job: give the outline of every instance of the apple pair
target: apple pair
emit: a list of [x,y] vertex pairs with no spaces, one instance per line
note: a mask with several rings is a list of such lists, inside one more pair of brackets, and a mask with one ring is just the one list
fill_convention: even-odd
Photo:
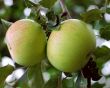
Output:
[[[48,58],[48,59],[53,66],[58,69],[65,72],[73,72],[79,70],[88,62],[90,55],[94,50],[96,46],[96,41],[95,36],[93,32],[89,26],[87,26],[87,24],[80,20],[74,19],[69,19],[65,21],[60,24],[60,28],[52,31],[48,40],[47,42],[46,35],[41,26],[41,25],[34,21],[29,19],[23,19],[17,21],[10,26],[6,34],[6,42],[10,53],[12,57],[15,61],[17,63],[24,66],[30,66],[34,65],[38,63],[47,56]],[[47,51],[47,55],[46,53]]]

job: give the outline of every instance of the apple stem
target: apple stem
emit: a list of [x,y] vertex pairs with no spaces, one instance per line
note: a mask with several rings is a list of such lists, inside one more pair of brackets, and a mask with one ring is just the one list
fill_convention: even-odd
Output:
[[60,4],[63,11],[63,13],[67,13],[67,18],[70,19],[72,18],[65,4],[64,0],[60,0]]
[[87,78],[87,88],[92,88],[91,85],[91,78]]

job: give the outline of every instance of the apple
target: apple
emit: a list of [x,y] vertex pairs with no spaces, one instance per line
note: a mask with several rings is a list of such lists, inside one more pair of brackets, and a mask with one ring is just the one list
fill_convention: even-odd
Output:
[[46,52],[45,53],[46,42],[47,42],[45,33],[42,28],[41,25],[34,21],[29,19],[22,19],[17,21],[11,25],[6,33],[6,43],[8,47],[10,54],[16,63],[17,63],[24,66],[30,66],[34,65],[38,63],[40,63],[40,62],[44,57],[45,59],[46,54],[45,56]]
[[69,19],[61,23],[60,28],[52,31],[48,40],[47,45],[47,55],[48,59],[53,66],[61,71],[66,72],[75,72],[79,70],[85,66],[85,65],[88,61],[91,55],[96,47],[96,38],[94,33],[92,29],[91,31],[90,25],[89,27],[87,24],[80,20],[76,19]]

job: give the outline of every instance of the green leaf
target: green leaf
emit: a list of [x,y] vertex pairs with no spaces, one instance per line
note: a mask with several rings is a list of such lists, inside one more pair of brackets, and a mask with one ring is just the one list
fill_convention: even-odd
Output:
[[42,16],[40,12],[39,11],[36,13],[37,15],[35,18],[36,21],[43,26],[44,30],[46,30],[46,21],[47,21],[45,16]]
[[100,84],[96,82],[96,83],[92,85],[92,88],[103,88],[104,86],[104,84]]
[[105,27],[100,29],[99,34],[100,32],[100,37],[101,37],[107,40],[110,40],[110,25],[109,25],[105,26]]
[[58,81],[61,81],[61,79],[59,79],[59,78],[61,74],[61,72],[53,67],[49,62],[47,59],[44,59],[42,62],[42,69],[44,81],[45,82],[43,88],[58,88],[56,87],[61,88],[59,87],[58,86]]
[[56,87],[61,88],[59,87],[58,86],[58,78],[56,79],[51,79],[45,84],[43,88],[58,88]]
[[65,76],[68,77],[72,77],[72,73],[66,72],[64,72]]
[[28,84],[27,71],[26,69],[26,71],[20,79],[16,81],[16,84],[12,87],[17,88],[30,88],[28,85]]
[[[56,87],[60,88],[61,84],[61,72],[53,67],[48,68],[44,73],[45,74],[45,73],[48,74],[49,78],[48,76],[49,79],[47,81],[44,79],[45,80],[45,84],[43,88],[58,88]],[[44,75],[44,78],[47,78],[47,76],[48,75]]]
[[37,64],[36,66],[30,67],[28,69],[28,73],[27,74],[29,86],[31,88],[37,88],[35,87],[39,88],[42,88],[44,84],[42,73],[41,68],[41,64]]
[[74,84],[74,79],[71,77],[66,77],[68,78],[64,78],[62,81],[62,84],[63,88],[76,88]]
[[97,47],[94,53],[95,57],[98,58],[105,56],[108,56],[106,55],[110,54],[110,50],[107,46],[103,46],[101,47]]
[[102,12],[98,9],[93,9],[91,10],[90,10],[86,12],[81,14],[82,20],[89,23],[95,21],[100,20],[102,17]]
[[38,8],[40,5],[37,3],[35,3],[29,0],[24,0],[26,6],[29,7],[34,7]]
[[96,62],[99,69],[101,69],[104,63],[106,63],[109,59],[110,61],[110,48],[106,47],[107,46],[103,46],[101,47],[97,47],[94,53],[94,54],[96,58]]
[[78,72],[78,75],[75,85],[76,88],[85,88],[87,85],[87,81],[83,76],[81,72]]
[[1,19],[2,24],[5,31],[5,33],[10,26],[11,26],[12,22],[9,22],[3,19]]
[[[78,73],[71,73],[72,74],[72,77],[66,77],[62,80],[62,88],[79,88],[79,86],[81,86],[81,88],[84,88],[80,85],[80,83],[82,81],[82,78],[81,75],[79,74],[79,77],[78,77],[78,74],[79,72]],[[78,86],[77,84],[79,84]],[[77,78],[77,79],[76,79]],[[84,81],[85,82],[85,81]],[[85,84],[86,85],[86,84]],[[85,87],[84,87],[85,88]]]
[[51,10],[47,12],[46,15],[48,19],[49,20],[50,20],[54,21],[56,18],[56,16],[53,10]]
[[53,10],[49,10],[51,11],[48,11],[46,15],[48,19],[48,24],[47,22],[48,29],[51,29],[55,27],[59,26],[60,22],[60,20],[59,16],[55,14]]
[[14,67],[10,65],[6,65],[8,66],[1,67],[0,70],[0,88],[4,88],[3,85],[4,87],[5,80],[9,74],[10,75],[14,70]]
[[106,11],[109,15],[110,13],[110,8],[106,8]]
[[43,59],[41,64],[42,70],[42,72],[46,72],[48,69],[52,67],[53,66],[49,63],[48,59],[44,59],[44,61]]
[[60,14],[62,13],[62,9],[60,4],[60,0],[57,0],[57,2],[55,4],[52,8],[54,10],[55,14],[59,15]]
[[94,29],[99,30],[101,29],[102,25],[101,26],[100,21],[95,21],[94,24]]
[[[3,42],[7,30],[8,30],[9,26],[11,25],[11,22],[9,22],[3,19],[1,19],[1,22],[2,24],[0,24],[0,44]],[[1,46],[1,45],[0,46]]]
[[60,71],[53,67],[50,67],[47,71],[51,78],[52,79],[54,79],[58,77],[61,73]]
[[42,6],[50,9],[55,3],[57,0],[42,0],[38,3],[40,3],[41,6],[42,4]]

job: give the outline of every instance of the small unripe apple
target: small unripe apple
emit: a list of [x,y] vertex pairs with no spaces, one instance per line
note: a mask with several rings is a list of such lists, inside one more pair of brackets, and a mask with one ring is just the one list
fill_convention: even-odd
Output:
[[61,24],[60,28],[52,31],[48,40],[47,47],[47,56],[51,64],[58,69],[65,72],[75,72],[79,70],[84,67],[84,66],[88,61],[90,56],[89,56],[94,50],[96,46],[96,40],[94,32],[91,30],[90,26],[87,25],[87,24],[80,20],[74,19],[70,19],[68,20],[67,20],[61,23]]
[[22,19],[17,21],[11,25],[6,33],[6,42],[10,53],[15,62],[21,65],[25,66],[29,66],[34,65],[38,63],[44,58],[45,58],[45,52],[46,40],[46,36],[41,26],[41,25],[34,21],[29,19]]

